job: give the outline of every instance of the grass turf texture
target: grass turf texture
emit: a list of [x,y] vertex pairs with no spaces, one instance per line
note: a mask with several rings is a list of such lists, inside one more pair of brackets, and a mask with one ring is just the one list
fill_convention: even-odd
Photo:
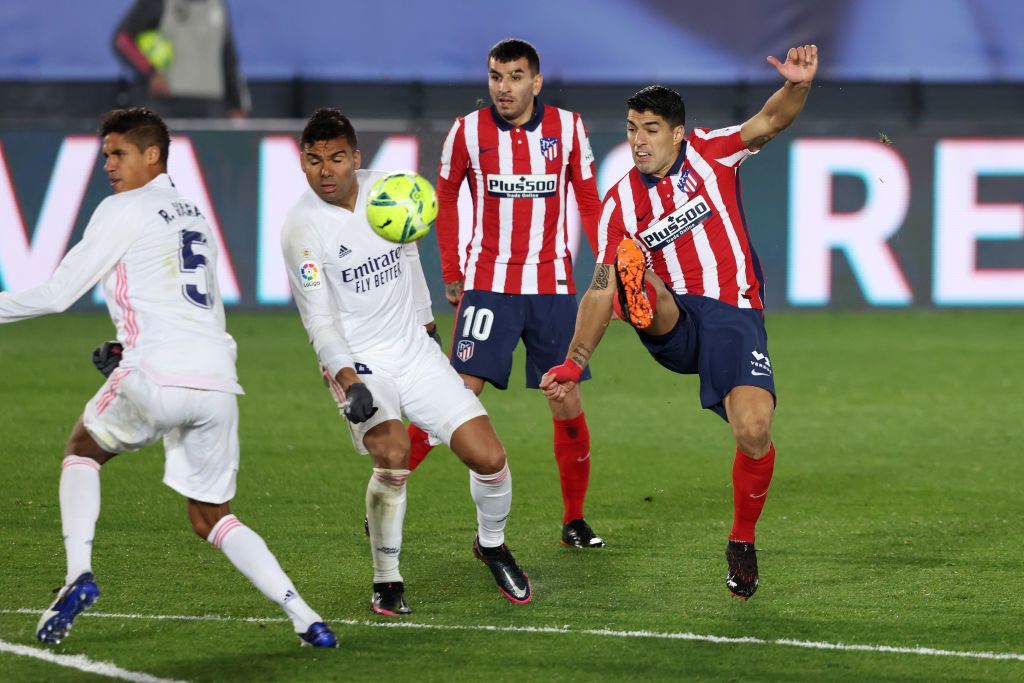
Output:
[[[748,603],[727,597],[723,548],[731,519],[732,435],[718,417],[699,408],[696,379],[663,372],[642,350],[630,329],[616,322],[606,336],[582,393],[592,435],[593,468],[587,518],[610,545],[601,551],[576,551],[558,545],[561,508],[548,411],[540,394],[523,390],[520,356],[508,393],[488,388],[483,397],[508,451],[515,483],[508,541],[534,582],[534,603],[517,607],[501,598],[486,568],[471,556],[475,519],[465,469],[446,448],[437,449],[411,479],[402,565],[413,615],[400,621],[370,614],[371,567],[361,522],[370,461],[355,453],[318,373],[296,313],[229,314],[229,329],[238,341],[240,377],[249,394],[241,400],[242,461],[234,512],[264,537],[309,603],[337,627],[340,651],[300,650],[287,622],[191,621],[80,617],[69,639],[51,651],[84,656],[161,677],[195,681],[446,680],[754,679],[759,680],[1021,680],[1024,663],[893,653],[808,650],[773,644],[716,643],[587,634],[584,630],[648,631],[1007,653],[1024,653],[1020,568],[1021,407],[1018,358],[1024,320],[1017,312],[769,315],[772,357],[781,398],[775,424],[778,458],[773,486],[758,533],[762,587]],[[61,454],[69,428],[101,381],[88,359],[93,347],[112,333],[108,319],[96,314],[67,314],[0,327],[0,463],[5,474],[0,505],[0,641],[33,645],[36,619],[65,573],[56,490]],[[182,498],[161,484],[162,450],[160,446],[120,456],[103,468],[103,502],[93,562],[103,594],[93,612],[150,615],[218,615],[235,619],[282,616],[217,551],[191,534]],[[77,671],[0,652],[0,680],[100,680]],[[565,633],[496,632],[473,628],[484,627],[565,627]],[[402,621],[428,628],[383,628]]]

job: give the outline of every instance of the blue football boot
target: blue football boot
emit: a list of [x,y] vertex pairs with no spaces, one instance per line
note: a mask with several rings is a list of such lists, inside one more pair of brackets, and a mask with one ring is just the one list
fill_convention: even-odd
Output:
[[305,633],[298,634],[302,646],[309,646],[317,648],[338,648],[338,643],[337,638],[331,628],[325,622],[314,622]]
[[82,612],[90,607],[99,597],[100,591],[92,573],[87,572],[82,574],[69,585],[62,588],[53,604],[43,613],[38,623],[36,635],[38,640],[46,644],[58,644],[65,638],[72,627],[75,618]]

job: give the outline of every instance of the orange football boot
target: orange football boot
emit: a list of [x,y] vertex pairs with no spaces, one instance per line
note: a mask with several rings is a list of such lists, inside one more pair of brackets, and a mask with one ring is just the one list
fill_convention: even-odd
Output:
[[646,293],[645,281],[646,261],[643,253],[634,240],[627,238],[620,243],[616,251],[616,269],[618,293],[621,307],[627,322],[639,329],[644,329],[650,326],[653,320],[653,309]]

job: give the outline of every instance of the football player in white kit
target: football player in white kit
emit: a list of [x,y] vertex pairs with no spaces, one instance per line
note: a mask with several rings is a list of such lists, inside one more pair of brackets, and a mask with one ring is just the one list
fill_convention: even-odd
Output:
[[356,449],[372,458],[373,471],[366,491],[366,511],[374,571],[371,610],[383,615],[409,614],[399,567],[410,451],[403,415],[444,441],[470,469],[470,492],[477,509],[478,532],[473,544],[474,554],[489,567],[503,596],[520,605],[532,599],[530,582],[504,543],[504,527],[511,508],[511,479],[503,448],[479,399],[464,384],[416,315],[426,287],[415,244],[403,245],[386,241],[371,230],[365,215],[366,199],[373,183],[386,173],[360,169],[360,154],[353,125],[337,109],[319,109],[311,117],[301,135],[302,166],[310,188],[290,211],[282,232],[282,249],[297,307],[336,399],[348,421]]
[[193,202],[178,193],[166,172],[170,135],[160,116],[145,108],[111,110],[100,125],[105,170],[114,193],[97,207],[80,242],[66,254],[48,283],[18,293],[0,292],[0,324],[63,311],[101,280],[122,353],[119,365],[88,404],[69,436],[58,489],[67,566],[65,585],[37,625],[37,639],[54,645],[67,635],[76,616],[95,602],[100,592],[92,570],[92,542],[100,508],[100,467],[119,453],[137,450],[162,438],[165,449],[164,483],[187,498],[188,517],[196,533],[219,549],[261,592],[284,609],[303,643],[317,647],[337,647],[336,637],[320,616],[305,603],[261,537],[231,514],[239,457],[237,395],[244,393],[236,379],[236,342],[225,332],[225,318],[216,278],[217,249],[208,223]]

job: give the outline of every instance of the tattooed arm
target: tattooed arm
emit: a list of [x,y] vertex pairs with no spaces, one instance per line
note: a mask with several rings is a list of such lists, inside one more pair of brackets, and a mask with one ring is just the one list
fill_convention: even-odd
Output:
[[[572,363],[581,370],[590,360],[605,332],[611,317],[615,292],[611,265],[598,263],[595,269],[593,280],[590,287],[581,300],[576,323],[575,333],[568,350],[567,363]],[[564,364],[544,375],[539,385],[548,399],[558,400],[574,387],[576,382],[557,370],[567,365]],[[574,371],[571,364],[568,369]]]

